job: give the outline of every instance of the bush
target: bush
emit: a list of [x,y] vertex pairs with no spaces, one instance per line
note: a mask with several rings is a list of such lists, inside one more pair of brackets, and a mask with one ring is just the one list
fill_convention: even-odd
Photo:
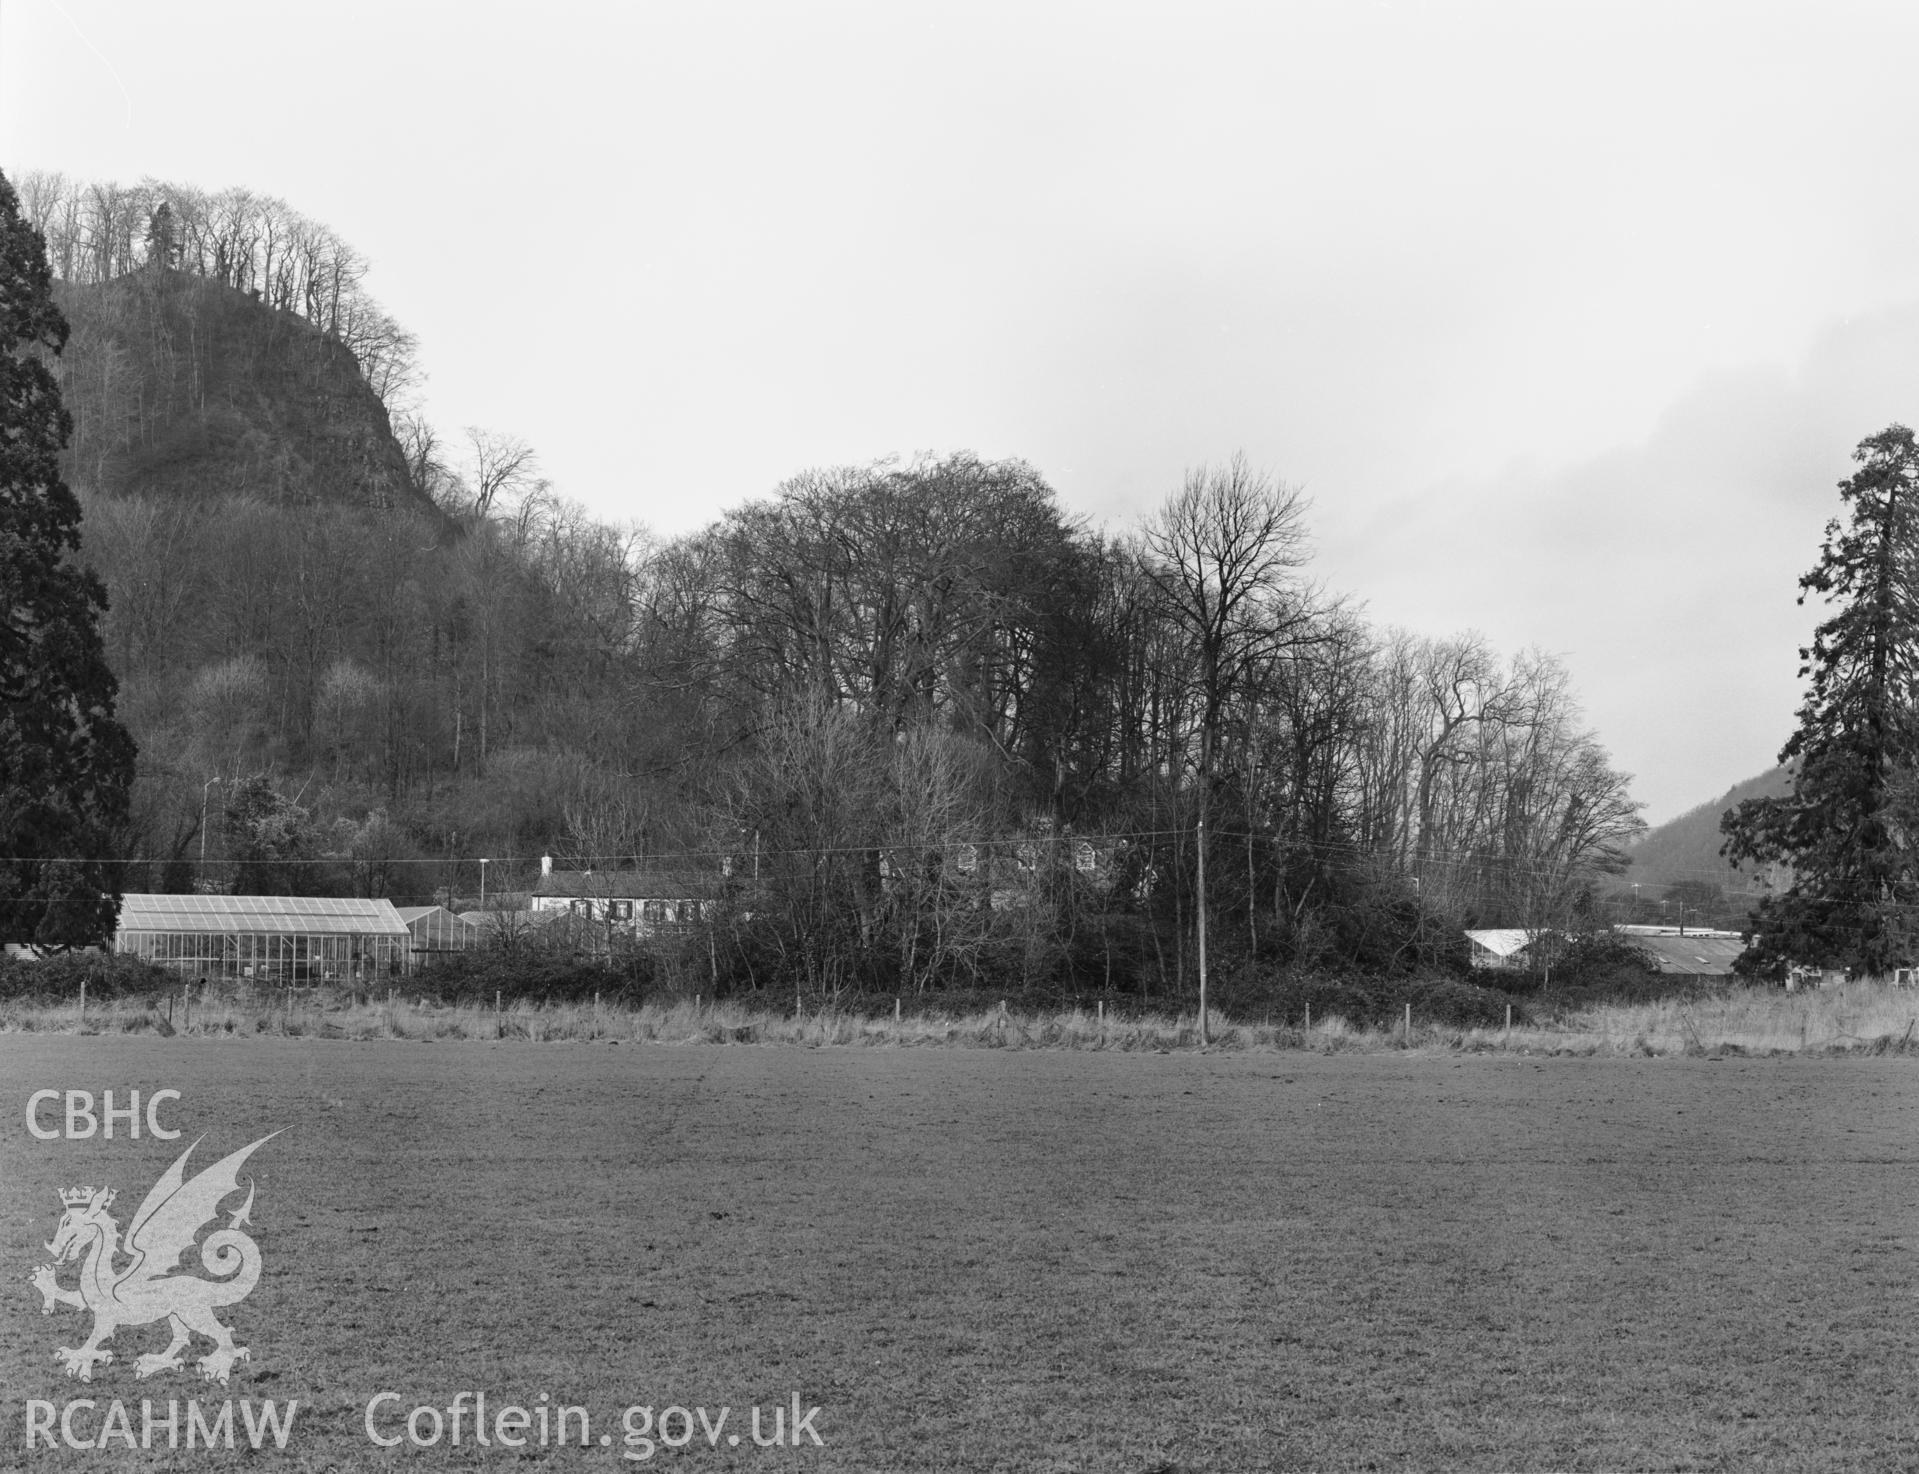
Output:
[[1507,1006],[1514,1006],[1514,1023],[1530,1020],[1526,1007],[1505,993],[1435,971],[1390,976],[1270,969],[1247,965],[1224,979],[1208,1001],[1232,1018],[1302,1024],[1308,1007],[1316,1021],[1336,1014],[1357,1028],[1388,1029],[1403,1022],[1407,1005],[1411,1003],[1415,1025],[1460,1028],[1503,1027]]
[[89,1000],[158,994],[179,984],[175,975],[140,958],[120,953],[75,952],[55,954],[39,960],[10,957],[0,958],[0,999],[30,998],[78,1003],[81,981],[84,976]]
[[1575,938],[1544,978],[1530,975],[1531,999],[1538,1014],[1556,1015],[1599,1006],[1628,1005],[1712,996],[1722,991],[1728,980],[1668,975],[1656,971],[1648,957],[1630,938],[1608,930]]
[[507,1001],[591,1002],[597,994],[603,1002],[637,1005],[653,979],[645,958],[623,958],[617,967],[606,960],[528,949],[504,950],[484,949],[444,957],[408,977],[401,990],[410,995],[431,997],[440,1001],[491,1004],[497,996]]

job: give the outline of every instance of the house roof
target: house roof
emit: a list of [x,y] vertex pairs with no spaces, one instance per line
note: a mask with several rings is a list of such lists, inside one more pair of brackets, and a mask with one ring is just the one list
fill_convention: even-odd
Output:
[[696,878],[653,871],[621,870],[593,871],[563,871],[557,869],[541,876],[532,893],[536,897],[650,900],[696,899],[711,893],[712,887]]
[[1535,931],[1518,928],[1496,928],[1488,929],[1467,930],[1465,934],[1472,942],[1499,957],[1509,957],[1526,948],[1540,934]]
[[248,934],[327,934],[408,936],[408,928],[392,904],[385,899],[129,893],[123,896],[117,929],[122,933],[147,932]]

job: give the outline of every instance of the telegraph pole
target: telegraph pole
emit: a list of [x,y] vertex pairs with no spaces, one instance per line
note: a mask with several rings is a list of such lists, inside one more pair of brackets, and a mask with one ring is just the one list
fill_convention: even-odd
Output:
[[1205,865],[1206,849],[1205,824],[1205,798],[1202,790],[1200,815],[1197,828],[1198,847],[1197,898],[1198,917],[1197,944],[1199,991],[1199,1037],[1202,1045],[1209,1043],[1207,1012],[1207,910]]

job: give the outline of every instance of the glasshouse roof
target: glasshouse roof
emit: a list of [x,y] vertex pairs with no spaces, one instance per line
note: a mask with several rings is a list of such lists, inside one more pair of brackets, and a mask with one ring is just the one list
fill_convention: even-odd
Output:
[[407,926],[387,899],[130,893],[123,897],[118,925],[121,932],[215,932],[231,934],[295,934],[408,935]]

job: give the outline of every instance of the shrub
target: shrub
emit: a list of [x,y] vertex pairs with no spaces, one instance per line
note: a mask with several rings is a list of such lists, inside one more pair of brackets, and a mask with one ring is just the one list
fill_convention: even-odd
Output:
[[1544,978],[1533,977],[1532,1002],[1542,1015],[1556,1015],[1598,1006],[1629,1005],[1718,995],[1724,988],[1727,980],[1667,975],[1656,971],[1648,956],[1627,937],[1608,930],[1575,938]]
[[88,1000],[150,995],[178,985],[178,979],[166,970],[134,956],[119,953],[73,952],[54,954],[42,959],[0,958],[0,998],[36,998],[57,1001],[78,1001],[82,977],[86,978]]
[[1231,1017],[1251,1020],[1265,1018],[1290,1025],[1302,1023],[1309,1006],[1315,1020],[1337,1015],[1356,1028],[1386,1029],[1403,1022],[1406,1005],[1411,1004],[1416,1025],[1462,1028],[1503,1026],[1507,1005],[1514,1005],[1515,1023],[1530,1019],[1526,1007],[1507,994],[1433,970],[1394,976],[1246,967],[1223,980],[1212,1002]]
[[653,977],[643,958],[622,958],[618,967],[605,960],[532,949],[499,950],[485,949],[445,957],[413,974],[403,986],[406,993],[447,1002],[490,1003],[498,996],[508,1002],[527,1001],[591,1002],[597,994],[604,1002],[639,1003]]

